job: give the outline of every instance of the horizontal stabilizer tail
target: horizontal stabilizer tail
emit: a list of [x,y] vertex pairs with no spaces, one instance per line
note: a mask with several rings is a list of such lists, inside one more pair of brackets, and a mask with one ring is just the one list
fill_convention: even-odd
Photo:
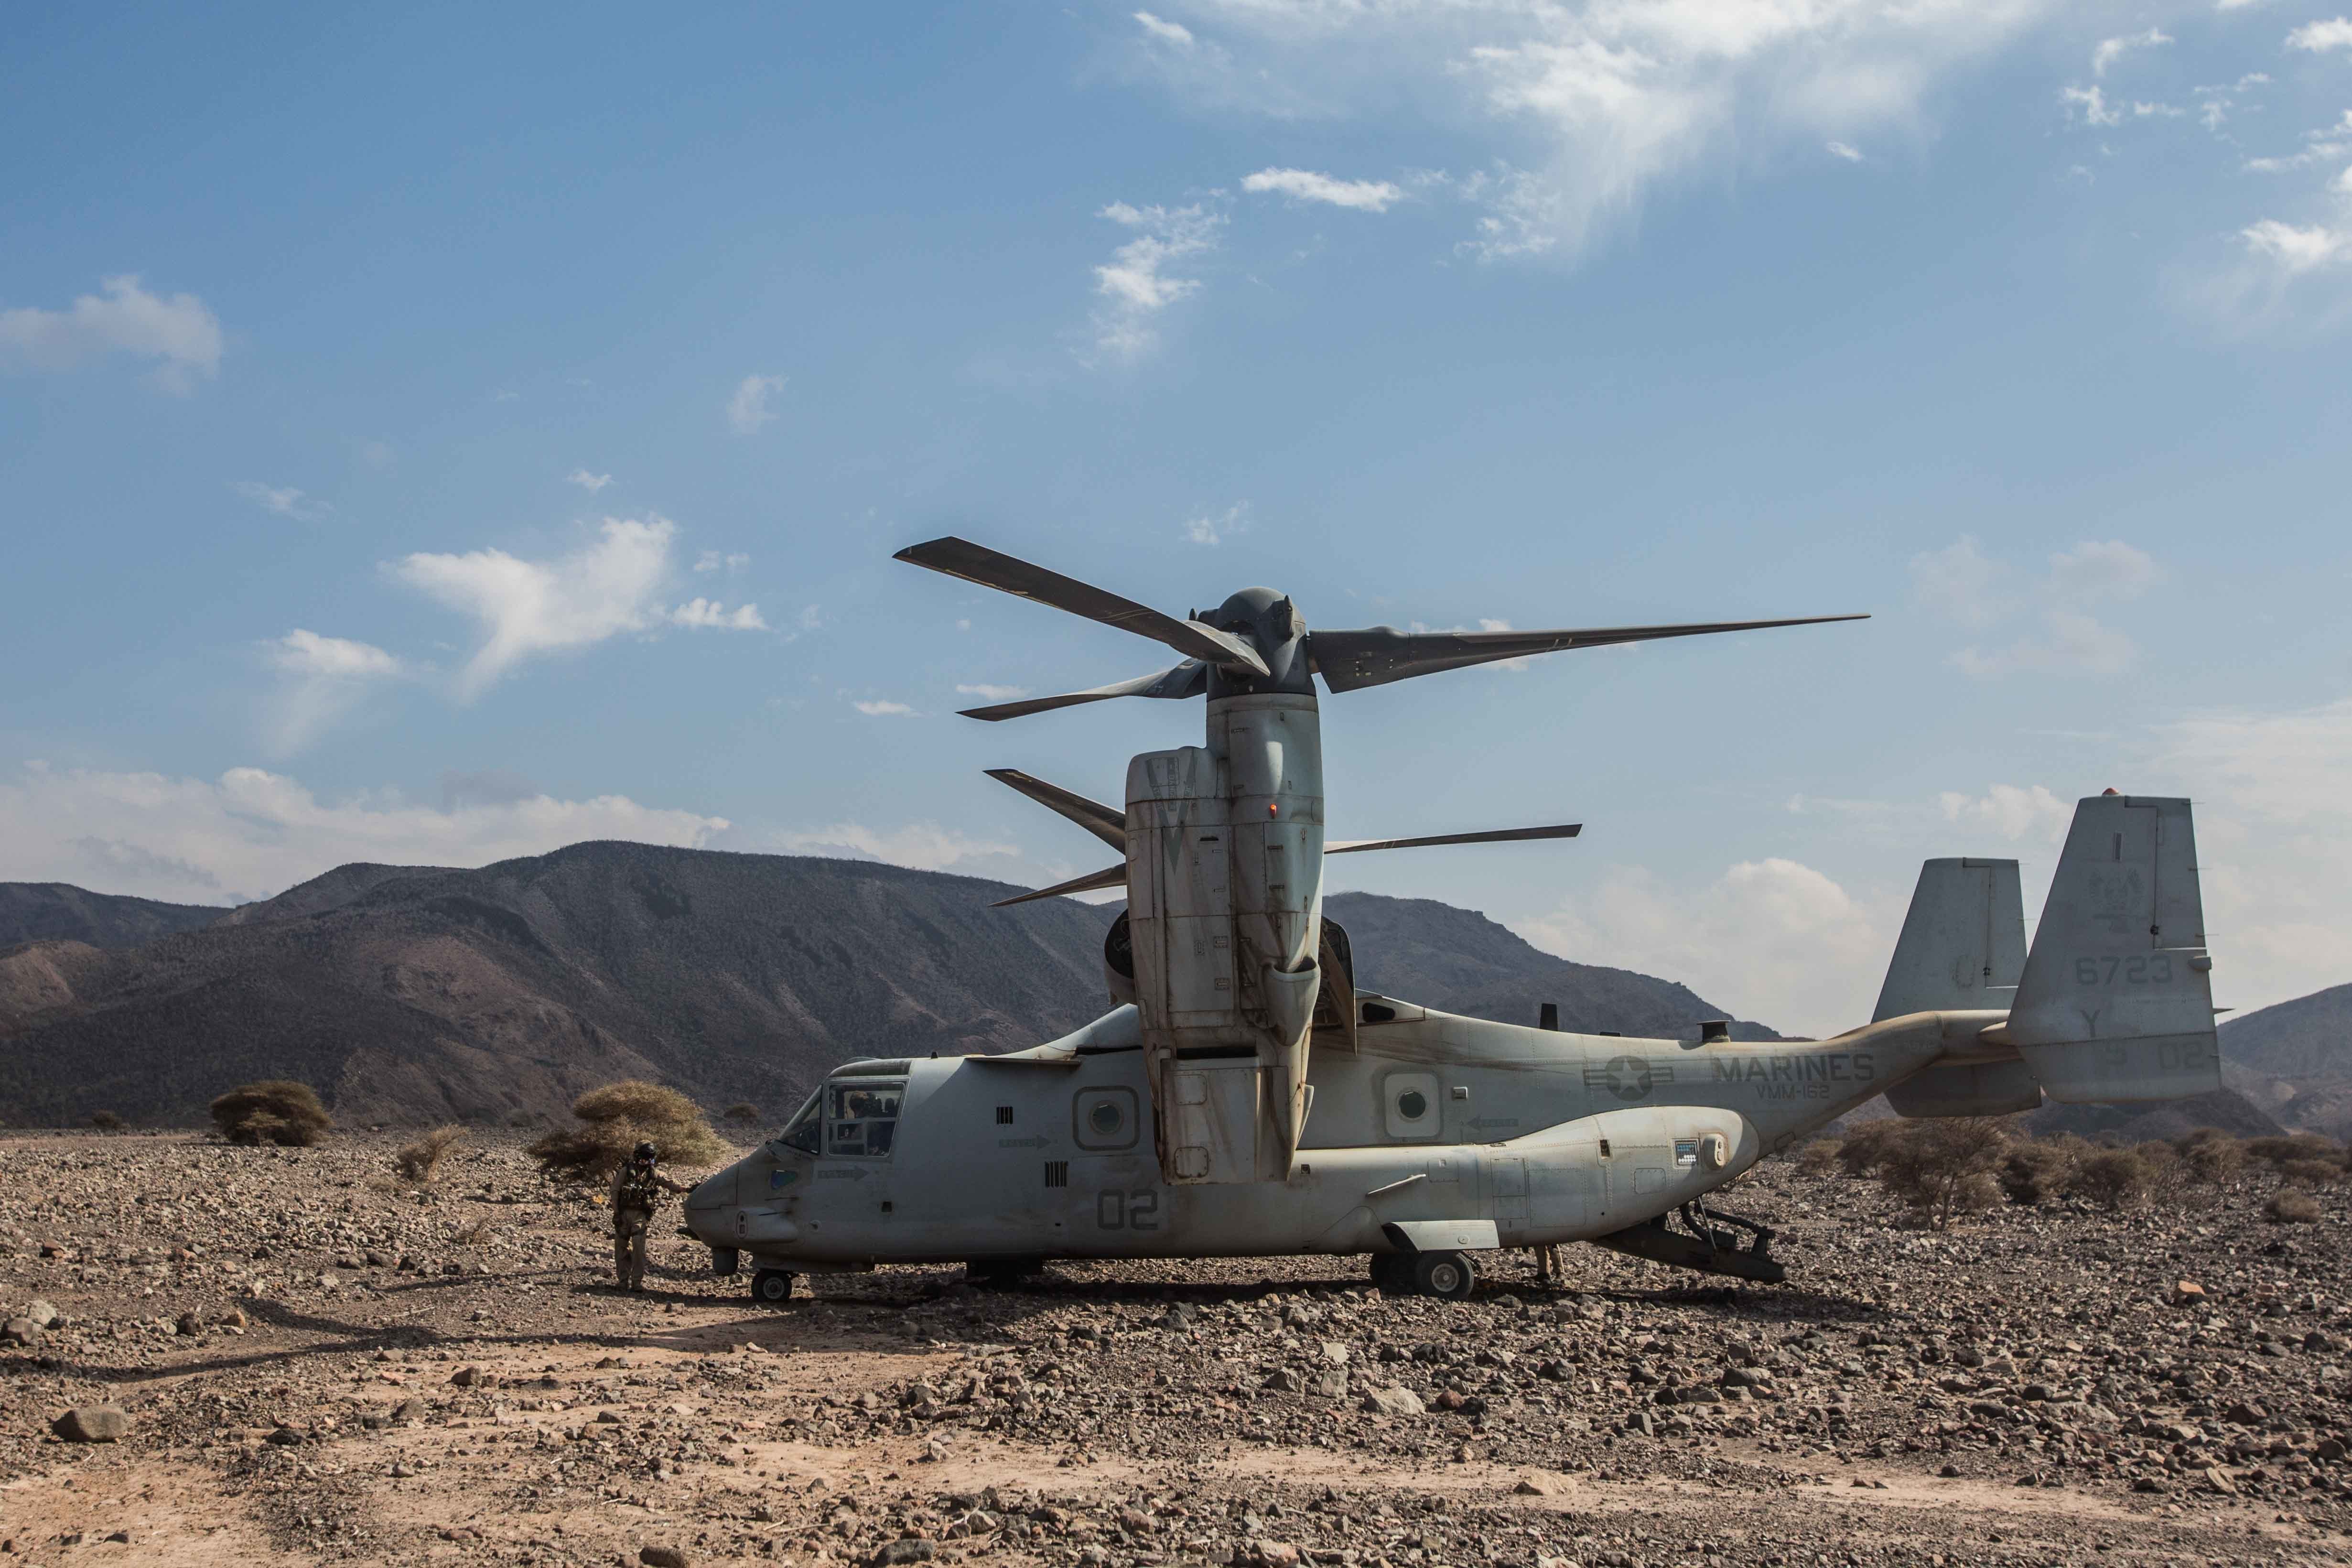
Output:
[[2067,1102],[2134,1102],[2173,1100],[2218,1090],[2219,1059],[2189,800],[2107,795],[2079,802],[2007,1024],[1994,1037],[2013,1047],[2052,1099]]
[[2005,1115],[2039,1109],[2043,1100],[2043,1090],[2021,1059],[1974,1063],[1950,1063],[1928,1067],[1888,1089],[1885,1097],[1891,1109],[1905,1119]]

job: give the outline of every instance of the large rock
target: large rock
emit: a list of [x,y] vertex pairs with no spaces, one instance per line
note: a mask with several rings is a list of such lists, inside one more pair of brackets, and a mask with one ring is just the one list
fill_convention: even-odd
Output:
[[68,1410],[52,1423],[52,1430],[65,1441],[77,1443],[118,1442],[128,1435],[131,1426],[131,1417],[119,1406],[101,1405],[75,1407]]
[[1399,1385],[1368,1391],[1363,1397],[1360,1407],[1367,1412],[1402,1415],[1418,1415],[1425,1413],[1425,1405],[1418,1394],[1409,1388]]

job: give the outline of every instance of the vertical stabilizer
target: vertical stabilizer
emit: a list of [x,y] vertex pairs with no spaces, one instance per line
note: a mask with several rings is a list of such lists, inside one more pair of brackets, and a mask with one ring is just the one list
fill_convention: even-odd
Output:
[[2007,859],[1941,858],[1925,862],[1873,1016],[1874,1022],[1920,1012],[2005,1009],[2010,1005],[2027,960],[2018,862]]
[[2189,805],[2188,800],[2110,795],[2079,802],[2003,1036],[2053,1099],[2063,1101],[2128,1102],[2178,1099],[2219,1089],[2218,1053]]

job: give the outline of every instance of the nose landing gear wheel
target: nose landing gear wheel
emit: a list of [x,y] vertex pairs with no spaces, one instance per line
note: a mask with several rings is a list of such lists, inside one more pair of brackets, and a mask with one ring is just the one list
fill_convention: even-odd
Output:
[[1459,1300],[1467,1299],[1475,1288],[1476,1276],[1475,1268],[1467,1255],[1453,1251],[1433,1251],[1412,1254],[1412,1276],[1414,1288],[1422,1294],[1444,1300]]
[[755,1274],[751,1288],[755,1300],[764,1303],[776,1304],[789,1300],[793,1291],[794,1276],[787,1271],[772,1269],[760,1269]]

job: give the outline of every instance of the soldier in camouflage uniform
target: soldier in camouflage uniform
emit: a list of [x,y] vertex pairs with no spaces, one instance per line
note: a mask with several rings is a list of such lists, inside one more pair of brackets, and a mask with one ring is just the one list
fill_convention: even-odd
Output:
[[660,1174],[656,1168],[657,1151],[650,1142],[637,1143],[631,1160],[615,1168],[610,1193],[614,1240],[614,1265],[619,1287],[632,1291],[642,1290],[651,1222],[662,1193],[682,1194],[690,1189]]

